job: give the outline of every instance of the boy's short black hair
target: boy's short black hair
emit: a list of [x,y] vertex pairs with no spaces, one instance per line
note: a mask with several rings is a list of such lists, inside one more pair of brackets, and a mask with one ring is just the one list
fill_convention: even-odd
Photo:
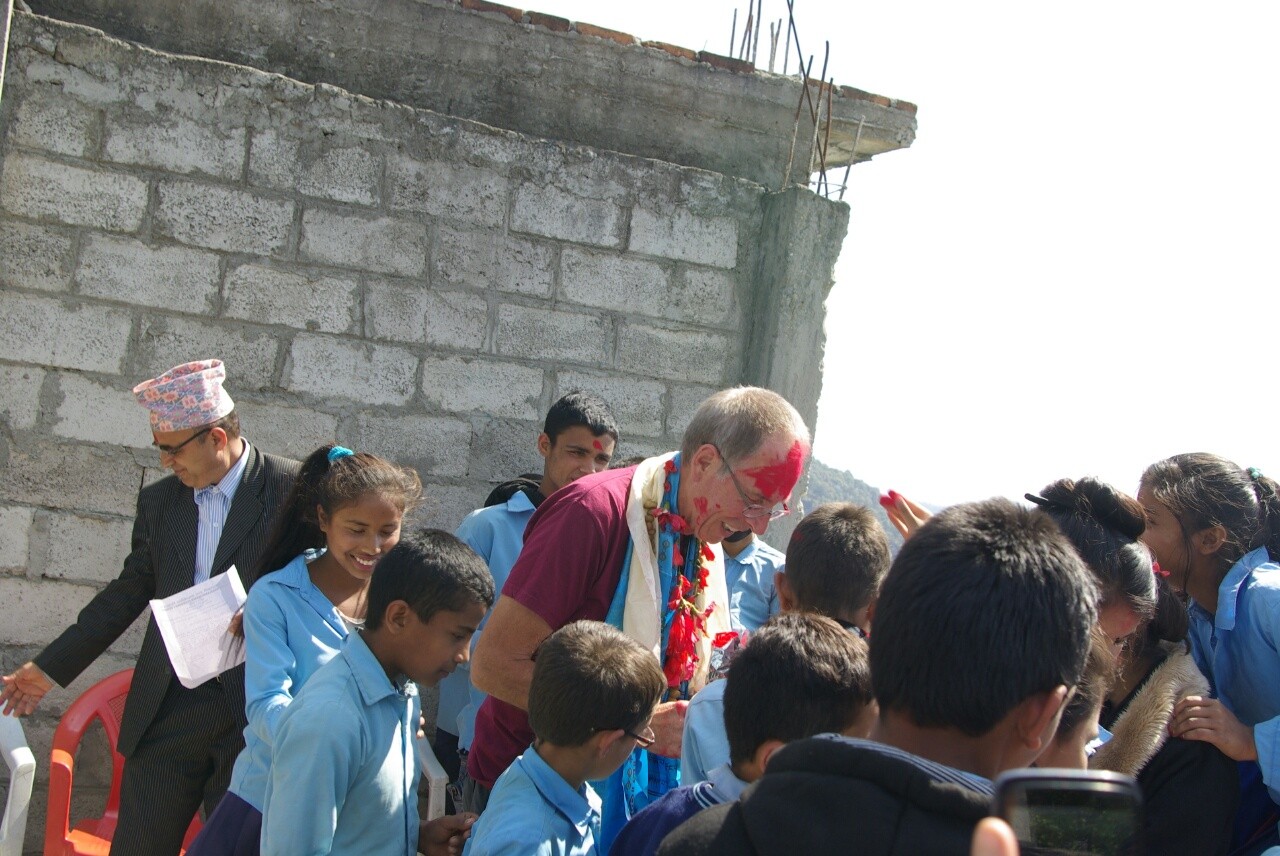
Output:
[[876,608],[874,645],[871,652],[872,680],[882,716],[894,711],[925,728],[955,728],[974,738],[987,733],[1023,700],[1061,685],[1074,686],[1080,680],[1089,647],[1089,633],[1097,618],[1097,589],[1087,568],[1055,523],[1040,511],[1029,511],[1001,498],[952,507],[932,518],[905,543],[885,579]]
[[400,541],[376,565],[368,590],[366,630],[376,630],[381,626],[387,607],[395,600],[404,600],[422,622],[428,622],[437,612],[462,610],[475,603],[483,603],[487,608],[493,605],[495,597],[494,581],[485,562],[467,545],[451,533],[436,529],[422,529],[402,534]]
[[827,732],[845,732],[873,700],[867,643],[828,618],[812,614],[784,613],[774,616],[750,637],[749,643],[735,656],[730,667],[724,697],[724,719],[730,750],[730,760],[736,764],[750,760],[760,745],[771,739],[787,742]]
[[890,554],[886,534],[870,510],[850,503],[837,502],[823,504],[804,517],[793,531],[786,554],[785,574],[788,585],[796,599],[798,608],[836,618],[844,618],[868,605],[877,595],[881,582],[890,564]]
[[569,428],[579,425],[586,426],[596,437],[608,435],[616,442],[619,436],[619,429],[614,415],[606,402],[598,396],[577,390],[573,390],[563,396],[554,403],[546,414],[543,431],[554,446],[560,434]]
[[571,623],[557,630],[538,647],[529,694],[528,719],[530,727],[538,739],[557,746],[571,747],[585,744],[596,732],[622,729],[635,732],[649,719],[666,686],[666,680],[652,652],[609,624],[585,620]]

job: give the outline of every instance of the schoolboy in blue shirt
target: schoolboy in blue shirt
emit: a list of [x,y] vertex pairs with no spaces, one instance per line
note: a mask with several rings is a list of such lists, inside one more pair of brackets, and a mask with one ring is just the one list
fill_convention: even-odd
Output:
[[340,653],[316,672],[281,717],[264,804],[261,854],[359,854],[365,856],[411,856],[418,852],[456,852],[472,819],[455,815],[420,825],[417,811],[415,738],[420,708],[416,684],[432,686],[468,658],[470,637],[494,598],[493,580],[477,555],[453,535],[437,530],[426,530],[404,537],[378,564],[369,587],[365,631],[348,635]]
[[655,740],[648,724],[667,683],[653,653],[608,624],[579,620],[556,631],[537,649],[529,697],[529,723],[535,735],[534,743],[497,779],[486,808],[467,843],[463,856],[591,856],[598,853],[601,802],[588,781],[610,777],[638,745],[647,746]]
[[[885,530],[869,510],[849,503],[826,503],[807,515],[794,530],[788,546],[786,573],[776,573],[774,580],[783,612],[801,611],[824,615],[865,639],[869,635],[871,606],[891,562]],[[725,727],[725,681],[712,682],[694,696],[687,711],[682,741],[681,782],[686,786],[708,779],[713,769],[730,761],[730,746]]]
[[729,615],[733,629],[754,632],[771,617],[781,611],[775,583],[776,576],[784,571],[787,556],[757,537],[753,531],[747,530],[727,536],[721,543],[724,556],[725,577],[729,598]]
[[773,753],[788,742],[830,731],[864,739],[869,734],[876,715],[866,643],[830,619],[811,614],[789,613],[770,619],[733,660],[726,680],[724,722],[731,749],[731,761],[711,770],[708,780],[671,790],[632,817],[613,841],[609,856],[651,856],[669,832],[702,809],[736,800],[745,788],[762,776]]

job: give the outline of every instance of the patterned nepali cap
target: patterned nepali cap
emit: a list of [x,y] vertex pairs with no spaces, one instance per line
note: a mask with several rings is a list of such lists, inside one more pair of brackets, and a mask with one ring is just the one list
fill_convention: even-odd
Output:
[[213,423],[232,411],[235,403],[222,387],[226,375],[222,361],[214,359],[186,363],[175,367],[157,377],[138,384],[132,390],[139,403],[150,411],[151,430],[159,432],[168,432],[200,427]]

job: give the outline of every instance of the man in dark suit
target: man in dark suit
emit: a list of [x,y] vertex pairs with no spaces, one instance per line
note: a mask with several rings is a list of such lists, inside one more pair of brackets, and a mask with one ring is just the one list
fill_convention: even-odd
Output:
[[[165,598],[236,566],[247,589],[256,577],[276,507],[285,500],[300,465],[295,461],[264,454],[243,440],[232,400],[222,388],[225,372],[219,360],[187,363],[133,388],[137,399],[150,413],[154,445],[173,474],[140,490],[130,552],[119,575],[91,600],[73,624],[31,661],[4,678],[0,698],[5,713],[29,714],[54,683],[66,687],[127,629],[153,598]],[[121,724],[117,750],[125,757],[119,818],[112,850],[128,856],[173,856],[179,852],[187,825],[201,805],[210,814],[228,787],[233,761],[243,745],[244,707],[243,665],[191,690],[178,683],[154,619],[147,628]]]

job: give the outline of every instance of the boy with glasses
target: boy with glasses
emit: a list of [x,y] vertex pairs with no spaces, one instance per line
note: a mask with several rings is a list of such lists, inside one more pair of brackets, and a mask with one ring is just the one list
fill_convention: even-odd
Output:
[[600,622],[576,621],[553,633],[536,651],[529,697],[529,722],[535,736],[532,744],[499,778],[463,852],[468,856],[504,853],[553,853],[576,856],[600,853],[601,801],[588,781],[608,778],[638,746],[649,747],[656,740],[649,722],[667,683],[653,653],[611,626]]

